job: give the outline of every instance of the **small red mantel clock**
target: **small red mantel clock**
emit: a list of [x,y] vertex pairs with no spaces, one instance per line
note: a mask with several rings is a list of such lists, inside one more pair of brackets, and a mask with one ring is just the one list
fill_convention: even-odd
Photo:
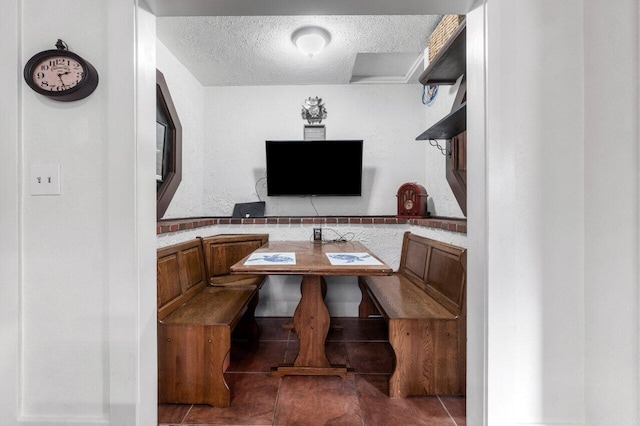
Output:
[[397,196],[397,216],[404,218],[423,218],[428,216],[427,207],[427,199],[428,195],[424,187],[415,183],[405,183],[398,189]]

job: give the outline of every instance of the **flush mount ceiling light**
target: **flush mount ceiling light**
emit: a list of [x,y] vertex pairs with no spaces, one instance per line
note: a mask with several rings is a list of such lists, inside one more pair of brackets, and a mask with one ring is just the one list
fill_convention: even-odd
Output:
[[311,57],[321,52],[326,45],[330,42],[331,37],[328,31],[321,27],[309,26],[300,28],[293,32],[292,37],[292,41],[300,51],[305,55]]

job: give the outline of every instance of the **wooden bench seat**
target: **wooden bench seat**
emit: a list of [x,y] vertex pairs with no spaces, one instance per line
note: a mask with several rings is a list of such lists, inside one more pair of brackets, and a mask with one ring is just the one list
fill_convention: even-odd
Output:
[[255,293],[251,288],[241,289],[209,286],[204,288],[196,295],[183,305],[164,318],[163,324],[192,324],[215,325],[228,325],[234,329],[240,319],[239,314],[244,312]]
[[389,331],[389,340],[396,358],[395,368],[389,382],[389,394],[393,399],[416,395],[466,395],[466,249],[415,235],[407,232],[404,236],[399,270],[391,276],[359,277],[359,283],[362,293],[362,301],[359,308],[359,316],[363,318],[373,314],[380,314],[387,320]]
[[374,293],[377,303],[378,309],[383,312],[383,316],[388,319],[407,319],[428,320],[432,319],[451,320],[456,319],[456,316],[449,311],[436,300],[428,295],[416,286],[407,278],[400,274],[398,274],[388,277],[367,277],[365,280],[370,292]]
[[243,285],[212,286],[207,271],[202,238],[195,239],[157,250],[158,345],[158,398],[160,403],[207,404],[218,407],[229,407],[231,398],[230,391],[223,374],[229,366],[232,333],[236,336],[257,342],[259,331],[254,315],[258,300],[258,290],[262,281]]

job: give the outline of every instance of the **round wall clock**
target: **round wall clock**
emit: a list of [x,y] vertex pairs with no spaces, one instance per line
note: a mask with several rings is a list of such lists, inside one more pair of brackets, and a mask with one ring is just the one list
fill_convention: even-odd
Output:
[[397,216],[407,218],[422,218],[428,216],[427,207],[427,199],[428,195],[424,187],[415,183],[405,183],[398,189],[397,196]]
[[98,84],[98,74],[96,70],[89,62],[73,52],[68,51],[66,43],[59,39],[55,45],[57,49],[39,52],[29,59],[24,68],[24,77],[27,84],[38,93],[54,100],[67,102],[82,99],[90,95],[96,88]]

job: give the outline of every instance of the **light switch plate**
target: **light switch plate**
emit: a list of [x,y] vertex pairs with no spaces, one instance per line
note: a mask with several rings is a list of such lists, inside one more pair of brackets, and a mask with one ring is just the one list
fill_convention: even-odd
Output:
[[54,164],[56,165],[31,165],[29,178],[30,180],[31,195],[61,195],[60,184],[60,165]]

